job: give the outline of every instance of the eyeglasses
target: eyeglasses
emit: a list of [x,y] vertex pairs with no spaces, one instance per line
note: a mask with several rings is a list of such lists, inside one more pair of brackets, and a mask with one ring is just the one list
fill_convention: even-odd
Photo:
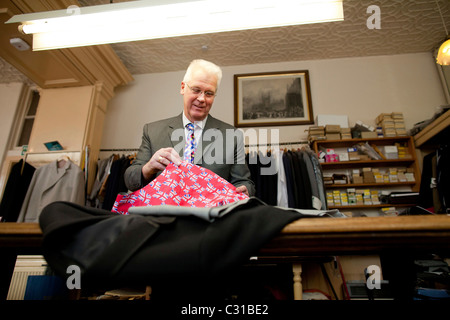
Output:
[[186,84],[192,92],[193,93],[196,95],[200,95],[202,94],[207,98],[211,98],[215,96],[216,94],[215,92],[209,91],[203,91],[198,88],[191,88],[186,82]]

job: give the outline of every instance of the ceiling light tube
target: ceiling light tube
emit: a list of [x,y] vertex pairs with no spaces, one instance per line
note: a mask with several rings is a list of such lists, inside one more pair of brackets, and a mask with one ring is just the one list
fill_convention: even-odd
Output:
[[24,33],[33,34],[33,50],[43,50],[122,42],[231,31],[336,21],[344,20],[342,0],[228,0],[170,1],[143,0],[79,8],[78,12],[69,14],[64,10],[26,14],[14,16],[5,23],[23,23],[20,27]]

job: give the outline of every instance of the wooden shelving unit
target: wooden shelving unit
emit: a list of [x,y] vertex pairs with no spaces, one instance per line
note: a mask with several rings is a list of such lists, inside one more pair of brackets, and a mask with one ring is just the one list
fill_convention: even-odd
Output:
[[[327,162],[321,163],[323,172],[350,169],[360,169],[365,167],[378,168],[406,167],[412,169],[416,181],[380,183],[353,183],[324,185],[327,191],[334,189],[354,188],[359,189],[375,188],[385,190],[389,190],[400,187],[406,187],[413,192],[418,192],[420,188],[420,181],[421,175],[419,166],[417,161],[415,147],[413,138],[409,136],[399,136],[397,137],[382,138],[360,139],[332,140],[318,140],[313,142],[313,150],[317,153],[322,149],[326,149],[331,148],[335,149],[352,147],[359,143],[363,143],[367,142],[371,145],[375,145],[378,147],[392,145],[399,143],[407,147],[408,153],[411,157],[398,159],[373,160],[353,161]],[[413,204],[381,204],[371,205],[343,205],[329,206],[330,209],[336,208],[339,209],[373,209],[387,207],[405,207],[415,205]]]

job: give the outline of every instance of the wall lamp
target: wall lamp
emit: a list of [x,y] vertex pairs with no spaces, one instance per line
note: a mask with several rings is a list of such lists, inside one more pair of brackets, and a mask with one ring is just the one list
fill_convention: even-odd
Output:
[[344,20],[342,0],[197,0],[184,1],[180,0],[141,0],[84,7],[72,6],[62,10],[15,15],[5,23],[21,23],[19,30],[24,33],[33,35],[33,51],[123,42],[230,31],[286,26],[303,24],[327,22]]
[[447,40],[442,43],[439,48],[438,51],[436,58],[436,62],[440,65],[450,65],[450,39],[445,23],[442,13],[441,9],[437,0],[435,0],[436,4],[438,8],[443,25],[445,32],[446,32]]

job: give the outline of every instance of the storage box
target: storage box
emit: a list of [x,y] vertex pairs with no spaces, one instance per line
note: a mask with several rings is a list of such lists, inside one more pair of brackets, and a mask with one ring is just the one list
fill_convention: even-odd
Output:
[[353,177],[353,184],[362,184],[363,182],[363,177],[354,174]]
[[360,160],[360,156],[358,152],[348,152],[350,162],[351,161],[358,161]]
[[349,156],[347,152],[338,152],[337,154],[339,158],[339,161],[349,161]]
[[340,140],[341,138],[341,137],[340,133],[326,133],[326,140]]
[[339,162],[339,158],[337,154],[327,154],[325,157],[325,162]]
[[330,133],[339,133],[341,132],[341,128],[340,125],[330,125],[330,124],[325,126],[325,131],[327,134]]
[[382,149],[383,154],[385,155],[386,159],[398,159],[398,150],[396,146],[383,146]]
[[334,125],[338,125],[343,128],[347,128],[349,127],[348,122],[348,116],[346,115],[318,115],[316,119],[316,124],[319,126]]
[[361,132],[361,138],[366,139],[373,138],[377,138],[378,136],[376,132],[369,131],[367,132]]

